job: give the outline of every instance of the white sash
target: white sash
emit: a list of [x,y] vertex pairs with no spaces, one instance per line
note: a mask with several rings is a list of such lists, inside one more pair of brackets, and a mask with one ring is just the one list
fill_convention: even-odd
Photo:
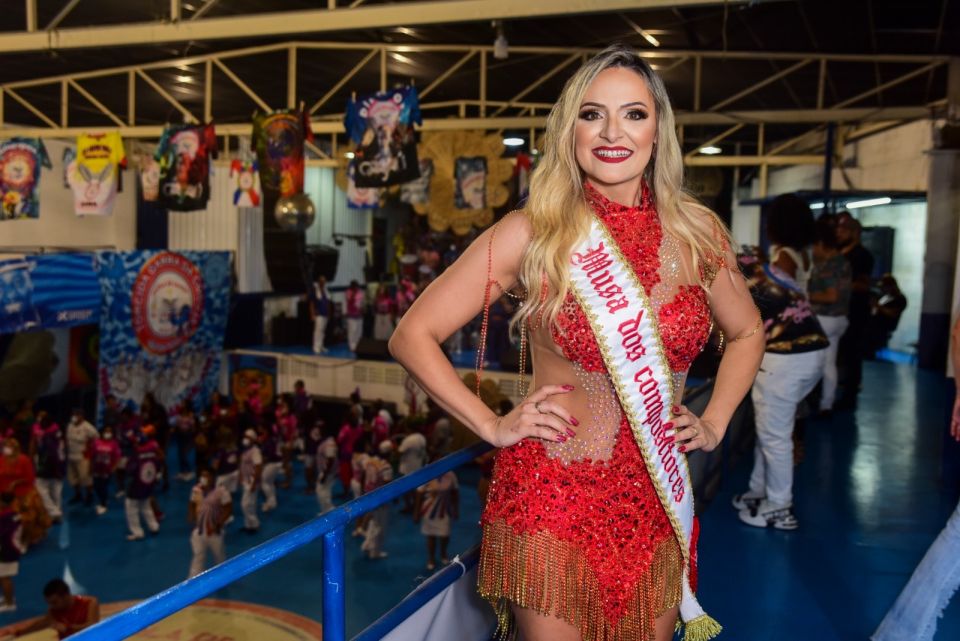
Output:
[[690,582],[693,559],[694,515],[693,491],[686,458],[675,445],[665,442],[664,425],[670,421],[675,392],[673,378],[658,331],[657,319],[641,283],[604,226],[594,216],[588,237],[571,254],[570,269],[572,290],[589,320],[608,371],[662,505],[672,525],[684,558],[680,619],[686,627],[684,641],[699,641],[712,638],[720,632],[720,626],[706,615],[696,599]]

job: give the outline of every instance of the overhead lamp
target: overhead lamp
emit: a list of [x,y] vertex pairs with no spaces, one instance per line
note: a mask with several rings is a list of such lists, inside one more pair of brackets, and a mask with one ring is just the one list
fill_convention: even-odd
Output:
[[391,52],[391,57],[400,62],[410,65],[414,65],[415,61],[411,58],[400,53]]
[[868,199],[857,201],[853,201],[845,203],[845,208],[849,209],[853,209],[891,204],[892,200],[890,197],[877,197],[879,198]]
[[354,159],[355,157],[355,153],[353,152],[347,152],[344,154],[347,159]]
[[699,151],[701,154],[708,155],[716,155],[722,153],[722,149],[716,146],[711,145],[709,146],[700,147]]
[[824,202],[815,202],[809,204],[809,208],[812,210],[817,210],[822,209],[826,206]]
[[522,146],[525,142],[524,138],[514,137],[507,137],[502,141],[505,146],[511,147],[515,147]]
[[178,82],[185,83],[189,84],[194,82],[194,78],[192,76],[184,75],[177,75],[174,79]]
[[502,21],[497,21],[493,22],[497,30],[497,35],[494,44],[493,55],[495,59],[502,60],[508,58],[509,54],[508,42],[504,34],[504,30]]

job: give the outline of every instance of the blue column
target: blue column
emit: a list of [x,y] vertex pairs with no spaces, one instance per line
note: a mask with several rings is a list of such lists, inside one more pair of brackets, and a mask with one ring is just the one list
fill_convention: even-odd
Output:
[[323,641],[345,641],[346,637],[345,620],[345,564],[344,541],[345,526],[339,526],[323,536],[323,618],[322,624],[323,630]]

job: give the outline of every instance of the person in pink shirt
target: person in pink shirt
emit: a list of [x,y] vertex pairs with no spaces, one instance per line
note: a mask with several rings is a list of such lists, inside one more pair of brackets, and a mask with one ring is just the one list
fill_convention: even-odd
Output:
[[90,461],[94,490],[97,498],[96,515],[101,516],[107,512],[110,480],[119,464],[122,454],[114,433],[114,427],[107,425],[100,436],[92,441],[88,447],[87,456]]
[[366,296],[364,291],[355,279],[345,292],[346,310],[346,324],[348,344],[350,350],[355,352],[360,339],[362,335],[363,325],[363,320]]
[[293,459],[298,435],[298,423],[297,416],[291,412],[287,398],[280,398],[275,413],[276,421],[275,428],[278,434],[282,457],[282,462],[285,478],[283,483],[278,486],[282,488],[288,488],[292,485],[293,475]]

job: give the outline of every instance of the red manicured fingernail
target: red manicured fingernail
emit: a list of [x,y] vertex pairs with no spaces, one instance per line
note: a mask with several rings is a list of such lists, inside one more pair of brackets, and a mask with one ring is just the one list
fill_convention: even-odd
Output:
[[664,429],[670,429],[674,427],[674,426],[673,422],[669,422],[664,425]]
[[674,406],[672,409],[672,410],[674,414],[678,414],[680,413],[680,409],[679,406]]
[[570,438],[571,437],[572,438],[576,436],[576,432],[569,428],[567,428],[566,431]]
[[679,448],[679,451],[683,453],[684,452],[686,452],[686,447],[681,445]]
[[561,443],[565,442],[568,438],[568,437],[562,434],[558,434],[556,438],[557,441]]
[[570,422],[575,426],[579,426],[579,422],[575,417],[571,417]]
[[569,384],[565,384],[564,386],[563,384],[563,389],[568,390],[566,391],[571,391],[576,388],[574,386]]

